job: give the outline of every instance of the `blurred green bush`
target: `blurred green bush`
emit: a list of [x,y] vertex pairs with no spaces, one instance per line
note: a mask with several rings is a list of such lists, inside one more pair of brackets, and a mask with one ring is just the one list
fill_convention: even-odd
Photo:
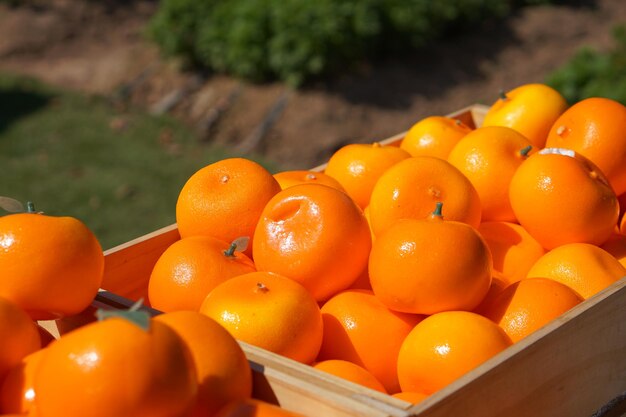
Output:
[[609,51],[602,53],[588,47],[581,48],[565,65],[548,76],[546,82],[559,91],[567,100],[571,104],[589,97],[604,97],[614,99],[626,105],[626,24],[613,28],[613,35],[615,42],[614,47]]
[[484,19],[503,16],[519,4],[537,2],[533,0],[318,0],[314,1],[300,0],[162,0],[158,11],[149,24],[148,32],[165,54],[180,56],[193,65],[255,81],[278,79],[295,86],[313,78],[352,68],[365,60],[391,53],[419,47],[453,29],[466,28]]

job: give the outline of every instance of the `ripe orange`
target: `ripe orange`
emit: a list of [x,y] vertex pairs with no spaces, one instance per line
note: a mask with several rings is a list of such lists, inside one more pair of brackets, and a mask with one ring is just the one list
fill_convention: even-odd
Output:
[[460,311],[448,311],[429,316],[417,325],[406,338],[401,348],[398,360],[398,374],[402,391],[418,391],[430,394],[439,390],[492,357],[512,344],[504,330],[490,320],[475,313]]
[[481,220],[481,208],[480,199],[475,188],[463,173],[447,161],[437,158],[423,156],[410,158],[398,163],[384,173],[374,187],[370,202],[370,218],[372,228],[376,237],[400,219],[423,219],[431,213],[436,202],[443,202],[445,207],[446,219],[464,222],[477,228]]
[[[229,158],[211,164],[194,173],[187,181],[181,190],[176,205],[176,219],[181,238],[198,235],[212,236],[227,242],[246,236],[252,238],[256,224],[265,205],[280,189],[280,185],[268,171],[256,162],[241,158]],[[251,255],[250,245],[245,254]]]
[[382,384],[374,375],[364,368],[350,361],[335,359],[318,362],[313,365],[318,370],[328,373],[380,392],[387,393],[384,386]]
[[560,246],[548,252],[536,261],[528,272],[527,277],[540,277],[552,279],[568,286],[577,292],[586,299],[605,288],[626,275],[626,268],[622,265],[608,252],[594,245],[582,243],[573,243]]
[[237,339],[304,363],[312,363],[317,356],[322,342],[323,333],[321,312],[317,302],[305,288],[295,281],[276,274],[265,272],[254,272],[235,277],[217,286],[206,298],[202,304],[200,312],[212,318],[222,325]]
[[527,273],[530,268],[545,252],[542,246],[521,226],[517,224],[508,222],[484,222],[479,225],[478,231],[484,239],[488,246],[492,255],[494,270],[504,275],[506,279],[512,282],[518,281],[526,277]]
[[614,100],[596,97],[582,100],[572,106],[561,115],[554,123],[550,130],[546,143],[546,147],[557,147],[571,149],[591,160],[606,176],[617,195],[626,192],[626,133],[626,106]]
[[243,400],[234,401],[223,407],[215,417],[302,417],[301,415],[286,410],[276,405],[257,399],[251,398]]
[[230,244],[209,236],[194,236],[179,240],[168,247],[159,258],[153,268],[148,285],[148,294],[151,306],[164,312],[180,310],[198,310],[206,295],[218,284],[234,276],[255,271],[255,267],[252,261],[244,254],[238,251],[228,252]]
[[404,392],[399,392],[392,395],[394,397],[406,401],[410,403],[415,404],[420,402],[429,396],[428,394],[422,392],[412,391],[408,391]]
[[626,267],[626,235],[619,233],[615,233],[600,247],[609,253],[619,261],[622,265]]
[[293,170],[289,171],[285,171],[279,172],[273,175],[280,186],[282,190],[292,186],[307,183],[315,183],[329,186],[345,192],[345,190],[341,184],[337,180],[323,172],[317,172],[305,170]]
[[13,367],[17,366],[23,358],[39,349],[41,345],[40,337],[36,325],[22,309],[12,302],[6,299],[0,297],[0,384]]
[[511,339],[515,343],[561,315],[584,300],[576,291],[561,283],[547,278],[527,278],[510,285],[491,302],[487,310],[483,312],[485,316],[501,326]]
[[35,403],[34,376],[37,369],[46,350],[41,349],[31,353],[23,358],[20,362],[9,371],[5,378],[0,390],[0,410],[4,413],[10,413],[23,414],[27,413],[33,408]]
[[505,94],[492,104],[483,121],[482,126],[502,126],[514,129],[526,137],[536,149],[540,149],[544,147],[548,133],[553,124],[567,108],[567,103],[560,93],[547,85],[535,83],[518,86]]
[[360,208],[344,193],[326,186],[314,184],[304,184],[291,187],[278,193],[266,206],[262,214],[255,232],[253,247],[254,261],[258,270],[274,272],[292,279],[302,284],[319,301],[327,299],[336,293],[349,287],[366,267],[371,244],[370,230],[367,222]]
[[480,127],[463,137],[451,151],[448,157],[448,161],[462,172],[470,181],[479,195],[482,209],[481,221],[506,221],[515,222],[516,219],[510,204],[508,194],[510,181],[518,167],[527,158],[531,151],[531,143],[521,134],[510,128],[497,126]]
[[71,217],[61,217],[49,216],[37,213],[20,213],[0,217],[0,268],[2,272],[2,279],[0,283],[0,297],[4,297],[16,303],[34,319],[51,319],[80,313],[89,305],[95,296],[102,282],[104,263],[104,256],[100,245],[94,234],[78,219]]
[[412,156],[428,156],[446,159],[451,150],[458,142],[462,138],[467,134],[473,130],[459,120],[442,116],[431,116],[420,120],[409,129],[400,144],[400,148],[405,150]]
[[214,415],[219,409],[231,401],[241,400],[251,397],[252,389],[252,373],[246,357],[242,349],[230,333],[214,320],[198,312],[184,311],[161,314],[153,319],[163,323],[171,328],[183,339],[190,350],[194,360],[198,385],[198,399],[193,411],[189,417],[197,417]]
[[547,148],[529,157],[518,169],[511,180],[509,192],[511,205],[520,224],[547,250],[567,243],[584,242],[599,245],[605,242],[614,231],[619,211],[618,203],[615,194],[600,171],[589,160],[570,150]]
[[318,357],[319,362],[330,359],[340,359],[352,362],[366,369],[383,384],[387,392],[396,392],[400,390],[396,369],[397,356],[403,340],[413,328],[423,317],[416,315],[391,311],[370,291],[362,290],[347,290],[336,295],[324,304],[321,309],[324,326],[324,337]]
[[350,197],[363,209],[368,205],[373,187],[380,176],[389,168],[402,160],[411,157],[409,153],[397,147],[391,146],[383,146],[378,143],[371,144],[350,144],[343,147],[334,153],[329,160],[325,170],[326,174],[336,179],[344,188]]
[[37,414],[42,417],[69,416],[83,416],[87,413],[93,417],[129,416],[144,417],[162,417],[182,416],[190,410],[196,398],[197,388],[195,369],[191,355],[183,340],[166,325],[152,320],[148,331],[124,318],[116,317],[89,324],[64,335],[57,341],[48,346],[35,375],[34,385]]
[[369,266],[370,282],[376,297],[389,308],[396,311],[419,314],[432,314],[448,310],[473,310],[483,299],[490,288],[492,269],[492,259],[487,245],[474,228],[464,223],[453,221],[443,220],[440,214],[421,220],[408,219],[399,221],[378,237],[374,244],[370,255]]

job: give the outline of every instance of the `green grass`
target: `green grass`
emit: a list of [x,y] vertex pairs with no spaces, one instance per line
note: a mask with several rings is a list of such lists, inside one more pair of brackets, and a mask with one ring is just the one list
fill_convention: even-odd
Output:
[[[95,233],[102,245],[106,249],[175,222],[175,205],[178,193],[185,182],[196,170],[214,161],[233,155],[224,150],[200,143],[191,131],[170,117],[154,117],[134,109],[120,113],[104,99],[54,90],[35,81],[0,73],[0,164],[2,171],[0,178],[0,195],[12,197],[24,202],[34,201],[37,209],[51,215],[67,215],[79,218]],[[121,120],[125,126],[121,129],[112,127]]]

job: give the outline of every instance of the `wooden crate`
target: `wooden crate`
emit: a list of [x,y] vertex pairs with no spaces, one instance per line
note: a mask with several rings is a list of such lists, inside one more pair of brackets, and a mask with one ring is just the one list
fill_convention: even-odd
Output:
[[[318,371],[312,368],[247,344],[241,343],[255,374],[255,396],[277,403],[285,408],[309,416],[428,417],[461,416],[473,417],[518,416],[589,416],[626,390],[626,277],[592,297],[541,329],[507,349],[417,405],[411,404]],[[176,225],[171,225],[105,252],[105,274],[102,288],[108,291],[101,293],[95,302],[110,306],[127,306],[131,300],[146,299],[149,276],[155,262],[169,245],[180,239]],[[451,114],[471,126],[480,126],[486,107],[474,105]],[[403,138],[403,133],[380,142],[395,145]],[[69,323],[69,327],[80,324],[82,318]],[[323,170],[323,165],[313,169]]]

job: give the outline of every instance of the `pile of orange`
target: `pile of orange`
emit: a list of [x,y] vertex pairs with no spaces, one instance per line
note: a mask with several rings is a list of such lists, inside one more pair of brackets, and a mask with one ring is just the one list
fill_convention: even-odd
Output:
[[[74,240],[67,253],[80,258],[75,271],[58,275],[73,281],[76,274],[91,276],[76,286],[80,301],[67,301],[52,287],[44,287],[59,302],[43,303],[10,280],[0,287],[0,333],[21,334],[13,347],[0,354],[0,377],[5,380],[0,411],[24,413],[36,408],[42,417],[94,408],[106,415],[216,415],[238,415],[267,406],[250,398],[250,370],[236,340],[247,342],[355,383],[413,402],[421,401],[518,341],[536,334],[537,330],[626,275],[626,220],[620,214],[620,202],[626,201],[626,107],[610,99],[585,99],[569,107],[558,92],[542,84],[527,84],[505,93],[490,107],[480,128],[437,115],[418,121],[398,144],[346,145],[332,156],[324,171],[290,171],[272,174],[256,162],[241,158],[226,159],[207,166],[189,178],[180,193],[175,212],[181,239],[167,249],[153,267],[148,289],[150,306],[165,312],[142,328],[122,318],[111,318],[68,334],[42,351],[38,332],[31,320],[72,314],[84,307],[98,287],[102,269],[99,245],[74,223],[48,225],[42,214],[21,214],[0,218],[0,246],[16,249],[0,253],[0,264],[14,276],[25,272],[10,266],[32,255],[13,232],[47,229],[46,239],[56,239],[55,230],[70,230]],[[112,379],[119,350],[151,350],[129,366],[133,387],[120,402],[107,402],[107,389],[69,405],[59,401],[61,394],[83,383],[85,369],[94,368],[93,379]],[[71,261],[36,264],[27,272],[28,282],[37,282],[43,270],[57,271]],[[167,376],[174,386],[163,393],[164,385],[153,384],[152,370]],[[51,384],[53,374],[65,373],[64,383]],[[147,395],[150,405],[140,413],[136,407]],[[37,400],[29,403],[23,393],[32,388]],[[93,350],[93,340],[103,340],[99,351]],[[110,339],[123,339],[123,344],[105,343]]]
[[[434,116],[418,121],[398,143],[350,144],[336,151],[322,171],[287,171],[271,175],[252,161],[236,158],[211,164],[190,178],[181,193],[176,212],[182,239],[167,250],[152,271],[149,300],[155,308],[170,311],[183,308],[199,311],[221,323],[235,337],[370,388],[415,401],[435,392],[515,342],[522,339],[625,275],[626,240],[618,224],[620,194],[626,192],[626,107],[609,99],[586,99],[570,107],[557,91],[542,84],[527,84],[505,93],[489,109],[480,128],[468,125],[449,117]],[[215,249],[198,249],[202,239],[212,239]],[[235,238],[249,237],[248,248],[237,248]]]

